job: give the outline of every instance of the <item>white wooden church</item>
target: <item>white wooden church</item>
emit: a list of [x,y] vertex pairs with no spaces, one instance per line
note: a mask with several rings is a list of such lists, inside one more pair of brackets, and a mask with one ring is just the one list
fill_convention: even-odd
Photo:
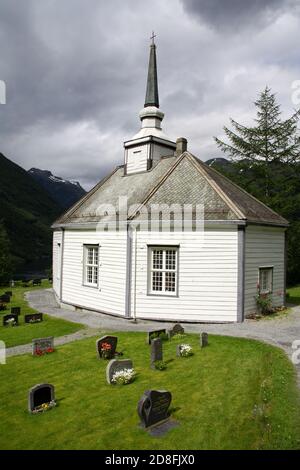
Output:
[[[285,235],[288,224],[286,220],[187,151],[187,139],[179,138],[175,143],[163,132],[161,125],[164,115],[159,106],[156,55],[156,47],[153,41],[150,47],[150,54],[145,105],[140,113],[141,127],[138,133],[124,143],[124,163],[116,168],[53,224],[53,286],[59,305],[80,311],[86,309],[132,319],[137,318],[174,321],[209,322],[241,322],[248,314],[256,311],[256,294],[269,292],[276,307],[285,303]],[[175,223],[185,210],[177,208],[188,208],[189,229],[182,223]],[[164,210],[168,208],[177,207],[166,216]]]

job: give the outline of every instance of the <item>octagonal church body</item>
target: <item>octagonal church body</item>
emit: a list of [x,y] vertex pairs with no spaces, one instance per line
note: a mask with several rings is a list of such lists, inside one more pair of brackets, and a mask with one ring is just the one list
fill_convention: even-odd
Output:
[[[140,113],[141,128],[132,138],[124,142],[124,164],[116,168],[53,224],[53,286],[59,305],[75,309],[88,309],[127,318],[203,322],[241,322],[249,314],[256,310],[256,296],[258,292],[271,295],[274,306],[282,306],[285,301],[285,236],[287,221],[189,152],[186,139],[180,137],[175,143],[161,130],[164,114],[159,107],[156,55],[156,45],[151,43],[145,104]],[[180,213],[166,217],[169,225],[164,225],[164,212],[158,211],[154,228],[148,224],[138,225],[153,206],[160,204],[191,208],[189,228],[174,225]],[[117,220],[121,220],[120,200],[124,202],[125,198],[128,208],[121,227],[111,223],[114,217],[109,207],[116,208]],[[198,212],[197,207],[204,208]]]

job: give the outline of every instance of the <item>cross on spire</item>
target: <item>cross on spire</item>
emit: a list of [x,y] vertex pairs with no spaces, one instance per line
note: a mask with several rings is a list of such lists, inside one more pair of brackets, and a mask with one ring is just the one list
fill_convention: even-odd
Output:
[[150,38],[152,41],[152,45],[154,45],[154,39],[156,36],[154,33],[154,31],[152,31],[152,36]]

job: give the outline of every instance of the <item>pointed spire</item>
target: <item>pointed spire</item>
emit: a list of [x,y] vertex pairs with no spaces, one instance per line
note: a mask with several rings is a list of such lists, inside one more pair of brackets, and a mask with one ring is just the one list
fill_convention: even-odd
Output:
[[159,108],[158,82],[157,77],[156,49],[154,41],[155,36],[153,32],[151,38],[152,42],[150,46],[150,53],[148,71],[147,85],[145,101],[145,107],[152,106]]

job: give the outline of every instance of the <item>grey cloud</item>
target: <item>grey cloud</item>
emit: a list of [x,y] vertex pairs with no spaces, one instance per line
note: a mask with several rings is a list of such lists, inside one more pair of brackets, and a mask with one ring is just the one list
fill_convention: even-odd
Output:
[[197,17],[203,21],[216,28],[225,29],[234,33],[241,28],[250,27],[260,27],[264,24],[273,21],[279,14],[296,4],[294,0],[250,0],[246,1],[242,0],[181,0],[184,7],[188,13]]
[[[292,80],[300,79],[300,71],[296,48],[299,32],[299,14],[291,0],[254,2],[172,0],[144,2],[137,0],[88,0],[0,0],[0,80],[5,80],[7,87],[7,105],[0,105],[0,151],[27,169],[34,166],[50,170],[57,175],[78,180],[87,188],[96,183],[104,174],[123,161],[123,142],[136,133],[139,126],[138,114],[143,105],[147,73],[149,37],[152,29],[157,32],[160,103],[165,114],[164,129],[170,137],[186,136],[189,140],[189,148],[203,159],[219,155],[211,136],[220,134],[230,115],[243,123],[253,116],[252,102],[267,82],[277,93],[285,111],[293,107],[290,101],[290,87]],[[235,35],[229,34],[232,22],[247,25]],[[276,17],[276,24],[265,20],[270,8]]]

